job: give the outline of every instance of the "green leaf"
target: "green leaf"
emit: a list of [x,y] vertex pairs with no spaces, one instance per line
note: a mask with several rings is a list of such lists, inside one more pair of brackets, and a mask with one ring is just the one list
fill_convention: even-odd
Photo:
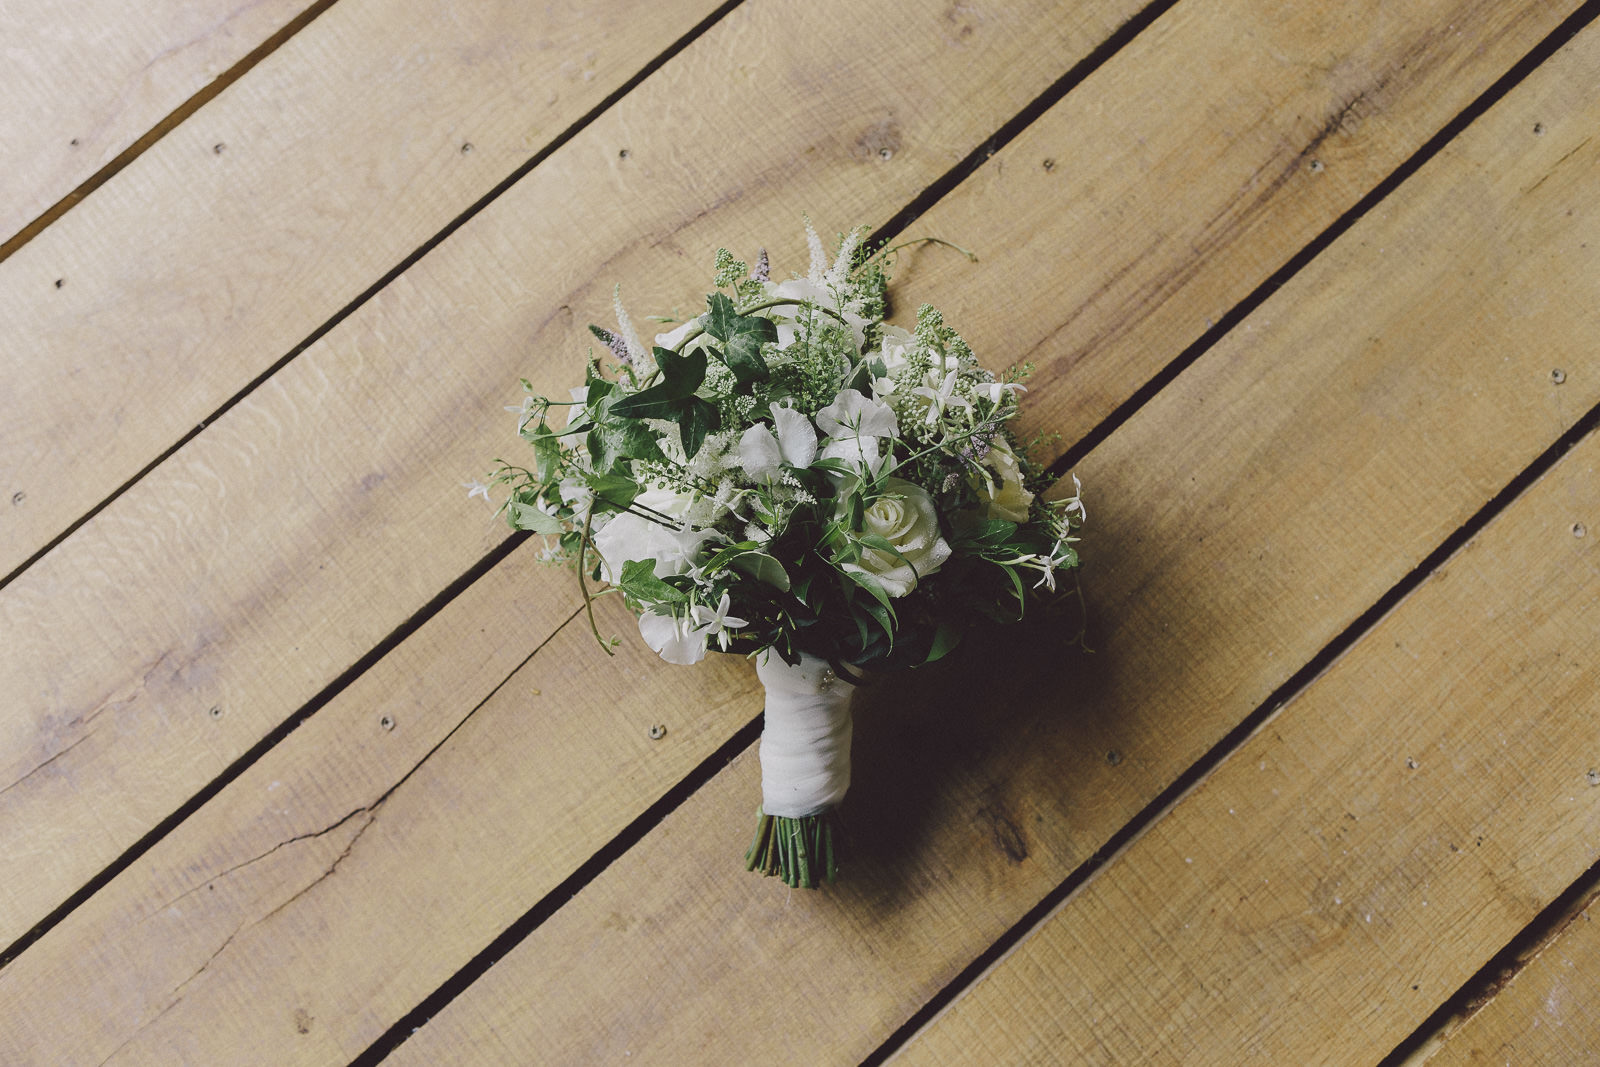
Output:
[[536,505],[537,495],[528,491],[519,491],[507,502],[505,512],[508,524],[513,529],[526,530],[545,535],[559,535],[566,529],[560,519],[541,510]]
[[735,330],[735,324],[740,318],[731,299],[721,292],[708,294],[708,309],[709,313],[705,322],[705,331],[718,341],[727,342],[731,333]]
[[715,405],[699,397],[690,397],[678,418],[679,428],[683,447],[686,458],[692,459],[700,449],[707,434],[717,429],[720,424],[720,415]]
[[954,624],[946,620],[940,622],[936,630],[928,653],[924,662],[933,662],[944,657],[959,644],[962,638],[962,631]]
[[688,600],[687,594],[656,577],[654,571],[656,560],[625,561],[617,586],[628,596],[643,603],[682,603]]
[[590,488],[594,491],[597,501],[603,502],[618,510],[625,510],[641,492],[640,486],[630,478],[622,475],[606,473],[592,476],[587,479]]
[[542,419],[536,430],[529,438],[534,448],[536,475],[542,481],[548,482],[554,480],[561,460],[561,448],[559,440],[549,429],[547,424]]
[[[851,569],[840,571],[858,586],[866,590],[886,613],[890,619],[894,619],[894,610],[887,592],[877,578],[860,570]],[[891,627],[885,624],[886,631],[892,635],[893,631]]]
[[748,551],[731,558],[731,566],[737,570],[784,592],[790,591],[791,586],[789,576],[782,564],[773,556],[757,551]]
[[760,351],[762,343],[777,341],[776,324],[760,316],[739,316],[732,301],[721,292],[708,295],[708,313],[706,319],[706,333],[723,344],[723,360],[742,385],[770,378],[770,371]]
[[[770,370],[761,352],[762,338],[757,334],[750,332],[737,332],[727,341],[724,350],[724,361],[741,384],[767,380],[770,376]],[[743,320],[771,324],[767,319]]]
[[707,361],[705,351],[699,350],[681,356],[660,346],[652,349],[663,379],[655,385],[615,401],[609,409],[612,416],[631,419],[678,419],[688,400],[704,381]]
[[587,436],[588,449],[596,471],[609,472],[621,460],[639,459],[661,461],[665,458],[660,450],[655,432],[642,422],[631,420],[610,420],[596,426]]

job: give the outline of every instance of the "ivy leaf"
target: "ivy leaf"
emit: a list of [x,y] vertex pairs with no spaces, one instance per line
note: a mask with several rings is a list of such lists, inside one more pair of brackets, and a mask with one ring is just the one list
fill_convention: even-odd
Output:
[[610,415],[631,419],[679,419],[688,401],[704,381],[707,359],[703,349],[682,356],[657,346],[652,350],[663,379],[658,384],[617,400],[610,407]]
[[685,458],[692,459],[701,447],[707,434],[717,429],[720,424],[719,412],[715,405],[699,397],[689,397],[678,418],[679,427]]
[[708,307],[709,313],[705,323],[705,331],[718,341],[726,343],[740,317],[731,299],[721,292],[708,295]]
[[644,423],[632,420],[609,420],[596,426],[587,436],[587,446],[596,471],[610,472],[620,460],[638,459],[660,461],[665,458],[659,447],[655,433]]
[[608,473],[590,477],[587,482],[595,494],[596,500],[610,505],[617,510],[626,510],[641,491],[640,486],[634,481],[626,476]]
[[[741,384],[767,380],[770,376],[770,370],[760,351],[764,338],[760,332],[743,331],[734,334],[725,345],[724,358],[727,365]],[[767,319],[748,319],[743,321],[764,323],[773,329],[772,340],[776,339],[775,326]]]
[[643,603],[682,603],[688,600],[687,594],[656,577],[654,571],[656,560],[625,561],[617,586],[629,597]]
[[770,378],[770,371],[760,351],[762,343],[777,341],[777,325],[767,318],[739,315],[732,301],[721,292],[708,295],[707,333],[723,344],[723,360],[741,385],[764,380]]

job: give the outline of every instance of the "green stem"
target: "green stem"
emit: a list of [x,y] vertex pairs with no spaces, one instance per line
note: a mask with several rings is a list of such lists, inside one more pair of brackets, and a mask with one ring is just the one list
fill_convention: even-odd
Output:
[[587,563],[587,552],[591,542],[592,508],[586,517],[581,537],[577,563],[577,571],[580,590],[591,631],[603,650],[610,656],[614,656],[615,652],[599,632],[593,609],[593,597],[589,591],[586,578]]
[[758,809],[757,827],[745,859],[746,870],[769,876],[775,876],[792,888],[818,889],[823,881],[835,882],[838,870],[838,835],[835,809],[799,818],[772,816]]

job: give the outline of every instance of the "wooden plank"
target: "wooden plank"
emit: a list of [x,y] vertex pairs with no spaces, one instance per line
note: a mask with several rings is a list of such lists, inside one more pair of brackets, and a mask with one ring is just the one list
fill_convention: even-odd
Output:
[[[1592,308],[1600,219],[1568,214],[1595,196],[1592,144],[1595,101],[1585,92],[1600,36],[1593,32],[1480,121],[1093,452],[1079,470],[1093,495],[1086,547],[1091,612],[1105,626],[1092,657],[1064,656],[1057,635],[1023,630],[971,651],[962,668],[888,681],[857,707],[859,766],[849,807],[867,847],[835,891],[800,895],[738,877],[728,839],[747,818],[757,770],[748,751],[404,1043],[387,1062],[425,1065],[472,1047],[476,1063],[593,1062],[635,1054],[664,1061],[755,1062],[779,1048],[795,1062],[841,1061],[865,1056],[1431,550],[1600,398],[1600,380],[1572,370],[1555,386],[1550,362],[1578,368],[1595,341]],[[1514,882],[1504,919],[1524,918],[1564,882],[1552,871]],[[1591,670],[1562,669],[1574,700],[1593,690]],[[1505,861],[1528,841],[1484,842]],[[1472,286],[1454,284],[1462,263],[1480,264]],[[1423,754],[1445,772],[1448,753]]]
[[[894,1061],[905,1064],[1182,1062],[1188,1064],[1377,1062],[1600,856],[1600,795],[1587,781],[1600,731],[1600,553],[1593,538],[1573,536],[1573,523],[1600,520],[1600,436],[1592,434],[1320,678],[913,1040]],[[1554,1055],[1512,1059],[1526,1064],[1579,1062]],[[1574,1004],[1578,1032],[1597,1017]],[[1552,1000],[1552,1021],[1567,1014]]]
[[[229,913],[233,925],[209,927],[214,936],[205,946],[206,953],[214,952],[224,947],[226,942],[226,934],[235,928],[249,923],[260,917],[273,906],[278,898],[271,897],[273,891],[270,887],[262,891],[261,899],[275,902],[257,911],[251,911],[248,905],[235,913]],[[459,939],[447,946],[442,944],[433,946],[442,954],[454,952],[459,959],[461,953],[470,953],[480,942],[472,940],[479,934],[475,929],[459,935]],[[259,850],[254,852],[249,849],[260,844],[253,839],[235,849],[229,850],[224,854],[231,858],[226,862],[241,862],[251,856],[259,854]],[[79,974],[71,980],[81,991],[92,987],[97,980],[112,980],[92,969],[88,974]],[[97,933],[92,935],[81,935],[83,940],[78,943],[90,944],[107,939],[118,927],[113,924],[95,927]],[[207,823],[211,830],[217,837],[226,838],[231,815],[218,815],[214,822],[207,817]],[[330,824],[347,813],[349,809],[335,803],[321,811],[320,815],[326,819],[324,825]],[[519,871],[497,873],[479,880],[484,883],[498,885],[518,876]],[[363,936],[363,953],[368,953],[374,961],[381,960],[385,958],[379,947],[371,943],[371,938]],[[163,984],[162,978],[166,977],[166,971],[161,974],[148,976],[150,990],[168,991],[172,988],[172,984]],[[507,917],[515,914],[515,907],[502,899],[498,906],[502,909],[499,913],[501,922],[507,921]],[[398,870],[402,872],[416,863],[416,857],[405,855],[396,860]],[[126,883],[121,878],[105,892],[113,895],[120,894],[122,885],[138,883]],[[161,868],[158,864],[154,869],[155,873],[146,872],[136,877],[156,880],[164,876],[159,873]],[[195,855],[210,856],[209,848],[194,846]],[[428,876],[419,871],[408,875],[400,874],[395,877],[418,878]],[[48,939],[39,945],[34,951],[44,951],[44,946],[55,943]],[[359,757],[359,749],[346,754],[346,759],[355,759]],[[683,272],[683,277],[697,276],[698,271],[691,269]],[[306,733],[302,730],[296,734],[290,743],[298,744],[300,737]],[[436,925],[436,917],[429,916],[426,921],[431,929]],[[228,1000],[230,1006],[235,1003],[239,996],[236,991]],[[517,772],[514,766],[506,769],[501,773],[513,775]],[[717,864],[726,863],[727,856],[719,853]],[[125,975],[119,974],[113,979],[119,982],[129,980]],[[408,940],[400,947],[408,951],[412,946],[412,942]],[[220,962],[213,965],[213,970],[221,971],[225,965]],[[315,924],[308,921],[306,929],[322,929]],[[417,924],[413,924],[399,927],[408,931]],[[557,371],[557,376],[566,377],[566,371]],[[145,867],[142,861],[140,866],[135,870],[146,871]],[[225,867],[226,863],[219,859],[216,865]],[[537,887],[525,891],[536,895]],[[92,954],[83,954],[87,960],[95,958]],[[139,1020],[141,1024],[149,1018],[141,1016]],[[316,898],[308,898],[307,903],[311,903]],[[80,993],[80,1001],[87,995]],[[218,866],[213,866],[206,869],[215,870]],[[23,961],[19,961],[15,966],[21,966]],[[181,977],[190,972],[184,972],[177,977]],[[66,955],[70,957],[74,954],[69,951]],[[45,988],[58,988],[58,986],[49,986]],[[245,877],[242,873],[235,878]],[[373,837],[365,840],[371,842]],[[171,854],[163,852],[163,856]],[[458,937],[452,933],[451,937]],[[486,406],[486,402],[480,402]]]
[[1439,1066],[1497,1064],[1577,1064],[1591,1061],[1600,1045],[1600,929],[1600,904],[1591,901],[1482,1007],[1441,1040],[1406,1062]]
[[[558,597],[529,597],[544,569],[530,545],[470,589],[242,776],[212,804],[0,973],[0,1061],[9,1064],[198,1063],[344,1064],[495,936],[528,901],[550,890],[760,709],[753,671],[734,657],[713,657],[704,674],[670,670],[638,642],[626,642],[614,660],[599,654],[581,619],[545,639],[578,608],[575,587]],[[630,625],[621,604],[609,597],[599,604],[602,625],[614,629]],[[488,856],[518,872],[512,879],[485,880],[482,865]],[[708,701],[700,688],[707,675],[715,680],[717,695]],[[648,728],[660,721],[668,733],[652,741]],[[331,930],[359,936],[360,947]]]
[[6,102],[0,110],[0,250],[35,219],[70,194],[192,98],[315,6],[310,0],[170,0],[133,6],[111,0],[80,0],[67,10],[52,0],[8,0],[0,9],[0,99]]
[[441,0],[351,0],[336,5],[0,266],[0,320],[9,324],[0,405],[0,576],[14,570],[173,445],[639,71],[642,64],[716,8],[716,0],[612,0],[600,5],[571,0],[541,6],[533,18],[521,4],[459,4]]
[[[1121,16],[1115,4],[1080,8],[1067,20],[1051,4],[1005,5],[962,36],[941,13],[908,8],[887,44],[910,65],[892,70],[854,46],[861,9],[843,2],[799,11],[776,2],[745,5],[46,557],[0,592],[0,639],[19,653],[0,662],[0,692],[22,695],[20,710],[1,719],[0,847],[26,859],[0,877],[0,942],[18,937],[502,539],[457,486],[511,440],[503,408],[520,372],[551,393],[571,382],[587,309],[607,308],[615,278],[642,279],[629,295],[635,309],[666,307],[702,282],[717,241],[747,246],[798,223],[803,205],[830,204],[848,219],[887,218],[1106,35]],[[772,86],[805,82],[819,53],[847,64],[818,91],[774,96],[775,112],[752,113],[726,72],[744,65]],[[659,120],[680,107],[685,114],[726,116],[716,153],[683,154],[684,129]],[[775,162],[763,131],[786,129],[809,163]],[[777,267],[805,262],[802,235],[772,246]],[[901,147],[889,162],[861,145],[891,128]],[[727,209],[707,211],[703,189],[725,189]]]
[[[1391,5],[1235,5],[1163,18],[1095,79],[1121,84],[1126,95],[1075,91],[1026,130],[994,163],[942,200],[916,226],[979,251],[981,270],[932,250],[910,253],[920,293],[960,324],[976,350],[1040,364],[1032,389],[1045,396],[1024,408],[1026,429],[1060,435],[1059,450],[1081,439],[1149,379],[1155,365],[1187,347],[1390,173],[1489,84],[1478,71],[1502,71],[1574,9],[1574,4],[1506,4],[1485,1],[1408,5],[1402,15]],[[1227,24],[1193,54],[1185,46],[1204,16]]]

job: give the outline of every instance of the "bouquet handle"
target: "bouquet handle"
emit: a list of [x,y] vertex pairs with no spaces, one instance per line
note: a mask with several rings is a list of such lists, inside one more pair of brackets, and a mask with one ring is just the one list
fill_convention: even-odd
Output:
[[823,880],[834,882],[839,861],[837,807],[849,787],[851,731],[850,703],[851,685],[841,680],[826,661],[803,653],[798,664],[790,665],[769,650],[759,656],[756,669],[765,691],[765,719],[760,748],[764,802],[759,810],[756,833],[746,857],[746,869],[777,877],[793,888],[818,888]]

